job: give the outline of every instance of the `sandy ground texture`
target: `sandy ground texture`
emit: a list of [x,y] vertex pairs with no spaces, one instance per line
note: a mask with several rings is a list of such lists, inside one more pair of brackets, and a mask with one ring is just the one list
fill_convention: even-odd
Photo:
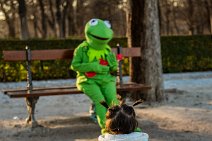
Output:
[[[173,74],[164,75],[164,84],[166,92],[168,96],[168,101],[163,104],[157,104],[149,105],[141,104],[135,108],[139,124],[143,131],[149,134],[150,138],[150,141],[212,141],[212,72],[208,72],[204,73],[195,73]],[[98,136],[100,135],[100,129],[97,124],[92,121],[89,117],[88,111],[90,103],[90,100],[84,95],[69,95],[63,96],[41,97],[40,98],[37,104],[36,111],[36,118],[43,127],[39,127],[32,129],[24,123],[27,113],[24,99],[11,99],[1,93],[0,94],[0,141],[96,141]],[[67,85],[74,82],[74,80],[59,80],[55,81],[44,81],[36,82],[34,86],[63,85]],[[0,83],[0,90],[11,88],[23,88],[25,85],[24,81],[19,83]],[[128,99],[128,103],[131,104],[131,103]]]

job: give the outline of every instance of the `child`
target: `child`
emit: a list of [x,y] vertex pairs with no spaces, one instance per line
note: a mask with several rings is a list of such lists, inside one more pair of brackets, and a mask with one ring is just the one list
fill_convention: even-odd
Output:
[[110,47],[107,43],[113,38],[113,32],[111,26],[109,22],[98,19],[92,19],[85,25],[85,33],[86,41],[82,42],[75,50],[74,55],[71,66],[71,70],[72,69],[77,72],[77,88],[85,93],[92,101],[95,105],[95,112],[97,117],[98,123],[101,128],[102,135],[105,133],[105,115],[108,110],[99,103],[102,101],[106,101],[109,106],[113,104],[118,106],[119,102],[116,96],[116,77],[110,74],[117,70],[118,64],[116,57],[112,52]]
[[[106,103],[102,102],[102,106],[103,105],[108,108],[108,112],[107,110],[106,117],[106,130],[108,133],[99,136],[98,141],[148,141],[148,134],[141,132],[135,132],[138,126],[138,123],[135,116],[135,112],[132,106],[129,106],[125,104],[114,106],[109,108],[108,107]],[[134,106],[138,104],[136,103],[135,103]]]

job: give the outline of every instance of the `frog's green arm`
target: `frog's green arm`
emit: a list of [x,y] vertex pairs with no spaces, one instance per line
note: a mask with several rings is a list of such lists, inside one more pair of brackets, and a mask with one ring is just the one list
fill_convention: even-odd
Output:
[[112,72],[113,72],[117,71],[118,67],[118,62],[117,62],[115,54],[114,55],[111,51],[107,56],[106,58],[109,64],[110,70]]
[[82,72],[80,73],[90,72],[94,72],[99,73],[104,72],[109,70],[109,67],[100,65],[98,61],[94,62],[92,62],[86,63],[82,62],[83,54],[83,47],[80,47],[76,48],[74,53],[74,57],[72,61],[71,68],[72,69],[75,71]]

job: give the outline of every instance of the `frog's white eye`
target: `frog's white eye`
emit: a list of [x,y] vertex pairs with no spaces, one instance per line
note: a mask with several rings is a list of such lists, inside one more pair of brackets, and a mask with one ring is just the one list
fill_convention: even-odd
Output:
[[93,26],[97,25],[98,24],[98,20],[96,19],[91,19],[89,22],[90,25]]
[[109,28],[111,28],[111,26],[110,22],[106,20],[105,22],[104,20],[105,25]]

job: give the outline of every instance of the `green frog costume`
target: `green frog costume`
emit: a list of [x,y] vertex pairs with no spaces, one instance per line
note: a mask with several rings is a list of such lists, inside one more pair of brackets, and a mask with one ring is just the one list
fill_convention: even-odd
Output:
[[105,132],[105,116],[107,109],[99,103],[104,100],[109,106],[120,104],[116,96],[116,77],[110,74],[113,72],[117,71],[118,63],[115,56],[112,52],[110,47],[107,43],[113,38],[113,32],[111,26],[109,22],[98,19],[92,19],[85,25],[85,33],[86,41],[82,42],[75,50],[73,59],[71,65],[71,69],[77,72],[77,80],[76,84],[78,89],[82,91],[92,100],[95,105],[95,110],[97,117],[98,123],[102,130],[101,131],[103,135]]

